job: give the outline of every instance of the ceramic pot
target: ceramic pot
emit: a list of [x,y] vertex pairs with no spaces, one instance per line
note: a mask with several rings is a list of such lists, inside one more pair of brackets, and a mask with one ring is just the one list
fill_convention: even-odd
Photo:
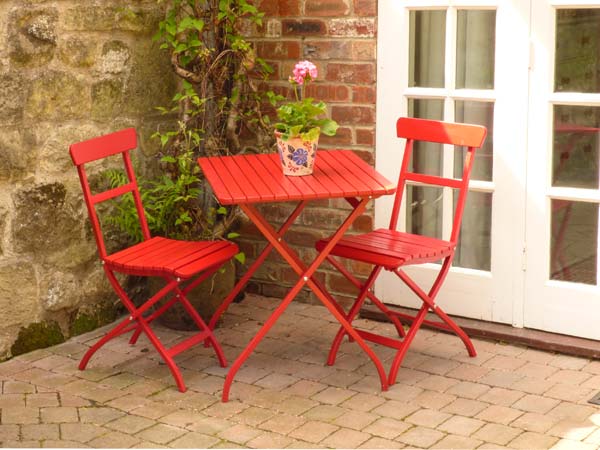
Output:
[[277,145],[281,163],[284,175],[293,176],[302,176],[312,174],[315,160],[318,143],[318,135],[315,140],[307,141],[299,137],[291,138],[287,140],[283,140],[281,133],[276,132]]

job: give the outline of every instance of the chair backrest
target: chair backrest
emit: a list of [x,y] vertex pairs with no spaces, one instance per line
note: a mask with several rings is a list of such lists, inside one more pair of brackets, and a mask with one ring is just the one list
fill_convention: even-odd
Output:
[[[130,157],[129,152],[137,147],[137,139],[134,127],[73,144],[69,148],[71,157],[77,168],[86,204],[100,256],[104,258],[107,254],[102,233],[101,227],[95,205],[130,192],[132,193],[144,240],[149,239],[150,235]],[[88,163],[112,156],[121,153],[128,182],[120,186],[98,193],[92,194],[84,165]]]
[[[431,185],[459,189],[458,201],[455,210],[453,224],[450,239],[451,243],[457,241],[465,203],[471,171],[474,159],[474,152],[483,145],[487,132],[485,127],[477,125],[453,123],[431,120],[404,117],[397,120],[396,128],[398,137],[406,139],[405,147],[394,204],[390,221],[390,229],[396,230],[401,203],[407,180],[425,185]],[[435,176],[409,171],[409,165],[415,141],[431,142],[466,147],[467,149],[463,167],[462,178],[458,179]]]

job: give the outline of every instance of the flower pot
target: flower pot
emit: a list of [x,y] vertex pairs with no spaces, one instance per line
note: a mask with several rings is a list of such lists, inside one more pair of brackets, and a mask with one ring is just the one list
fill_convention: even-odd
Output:
[[284,175],[293,176],[302,176],[312,174],[315,160],[318,143],[318,138],[308,141],[298,137],[291,138],[287,140],[283,140],[281,133],[276,132],[277,145],[281,163]]
[[[233,288],[235,283],[235,265],[226,263],[221,269],[198,285],[187,294],[187,298],[202,318],[207,324],[216,310],[229,293]],[[191,317],[180,303],[176,303],[157,319],[163,325],[174,330],[192,331],[198,329]],[[149,288],[152,293],[156,292],[165,285],[165,281],[159,278],[153,277],[148,278]],[[159,302],[158,306],[162,305],[165,302]]]

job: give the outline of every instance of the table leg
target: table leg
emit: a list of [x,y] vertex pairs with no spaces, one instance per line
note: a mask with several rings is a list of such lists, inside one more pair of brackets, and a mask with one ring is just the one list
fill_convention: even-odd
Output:
[[[269,243],[262,251],[258,257],[248,269],[247,271],[234,287],[215,312],[211,318],[208,327],[213,330],[222,314],[226,311],[230,304],[236,297],[268,256],[273,249],[273,245]],[[277,232],[276,234],[280,239],[290,227],[306,206],[308,202],[302,201],[297,206]]]
[[308,284],[315,294],[334,316],[348,333],[374,362],[380,377],[382,390],[388,390],[387,377],[380,360],[346,319],[344,311],[324,288],[313,278],[313,274],[326,258],[334,247],[357,217],[363,213],[369,200],[368,198],[360,201],[355,208],[333,235],[326,246],[309,266],[304,265],[294,250],[282,241],[280,234],[270,225],[254,206],[247,204],[241,205],[243,210],[268,240],[272,247],[276,249],[300,277],[298,281],[283,299],[281,303],[234,362],[229,370],[225,380],[222,398],[224,402],[228,401],[230,388],[236,373],[258,344],[302,288],[304,284]]

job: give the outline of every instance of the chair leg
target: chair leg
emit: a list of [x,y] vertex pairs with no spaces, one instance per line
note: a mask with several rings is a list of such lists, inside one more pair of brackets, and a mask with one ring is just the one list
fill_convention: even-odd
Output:
[[[345,317],[347,322],[351,324],[363,305],[368,292],[381,270],[381,266],[375,266],[372,271],[367,280],[362,286],[360,291],[354,302]],[[327,365],[333,365],[335,362],[336,356],[344,337],[347,333],[344,327],[341,325],[335,336],[331,346],[327,361]]]
[[[401,338],[405,336],[404,328],[401,321],[390,309],[386,307],[384,303],[370,291],[368,291],[367,296],[370,301],[383,312],[395,327],[398,334]],[[331,264],[352,284],[360,290],[363,287],[359,280],[355,277],[337,260],[334,257],[328,256],[327,260]]]
[[84,370],[94,353],[109,341],[114,338],[124,333],[127,326],[132,324],[128,317],[118,325],[109,332],[103,337],[94,344],[84,355],[81,360],[78,366],[79,370]]

